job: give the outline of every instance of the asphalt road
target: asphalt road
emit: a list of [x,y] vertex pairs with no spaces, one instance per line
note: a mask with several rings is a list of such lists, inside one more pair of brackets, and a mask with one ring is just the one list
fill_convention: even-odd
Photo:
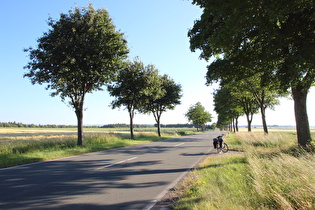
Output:
[[213,152],[212,145],[212,139],[221,133],[215,132],[208,132],[201,134],[195,135],[146,144],[117,149],[103,151],[65,158],[4,169],[0,169],[0,209],[120,209],[149,209],[172,187],[198,162],[206,155]]

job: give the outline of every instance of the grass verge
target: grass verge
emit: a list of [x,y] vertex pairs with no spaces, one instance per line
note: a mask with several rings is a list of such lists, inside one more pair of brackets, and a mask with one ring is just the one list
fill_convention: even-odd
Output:
[[229,146],[240,148],[245,152],[241,153],[233,153],[231,152],[217,156],[211,156],[200,163],[197,169],[191,172],[189,176],[178,186],[174,189],[173,196],[175,198],[174,209],[293,209],[315,209],[315,155],[304,151],[297,146],[295,133],[285,132],[278,132],[269,134],[240,132],[235,135],[233,134],[225,139]]
[[175,198],[180,198],[176,203],[173,209],[229,209],[233,206],[234,209],[242,209],[243,206],[249,206],[248,199],[243,199],[251,195],[251,181],[248,176],[248,166],[245,157],[237,155],[225,155],[224,157],[220,158],[211,157],[199,164],[199,168],[191,172],[190,174],[180,186],[176,188],[175,193],[176,194]]

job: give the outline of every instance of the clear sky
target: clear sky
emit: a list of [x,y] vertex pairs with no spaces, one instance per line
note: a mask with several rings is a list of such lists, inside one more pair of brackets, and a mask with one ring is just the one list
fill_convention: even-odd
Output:
[[[209,87],[205,86],[205,78],[207,62],[199,59],[199,52],[194,53],[190,52],[187,32],[193,25],[194,21],[200,17],[201,10],[186,0],[61,0],[12,0],[8,1],[2,0],[0,4],[1,11],[0,16],[0,92],[1,96],[0,115],[0,122],[20,122],[28,124],[76,124],[76,117],[73,110],[58,97],[51,98],[50,91],[45,90],[45,85],[32,85],[28,79],[22,77],[26,70],[22,68],[29,62],[28,53],[23,52],[24,48],[37,47],[37,39],[49,29],[47,22],[48,18],[59,19],[60,13],[67,13],[76,6],[86,7],[90,2],[97,8],[103,8],[107,9],[117,28],[126,35],[131,59],[138,55],[145,64],[155,64],[161,74],[167,74],[182,85],[183,91],[182,103],[173,110],[163,114],[161,120],[162,124],[171,123],[188,123],[184,115],[190,105],[200,102],[215,117],[212,122],[216,122],[216,115],[213,109],[213,100],[212,93],[216,86]],[[85,101],[84,124],[90,124],[129,123],[128,111],[121,109],[112,110],[109,106],[112,99],[106,90],[88,94]],[[267,124],[272,125],[295,125],[293,105],[293,100],[281,99],[281,105],[276,107],[276,111],[267,111]],[[315,88],[313,88],[308,97],[308,112],[311,125],[315,126]],[[134,122],[138,124],[155,124],[153,116],[136,114]],[[253,124],[261,124],[260,115],[255,115]],[[240,125],[246,125],[245,118],[240,118]]]

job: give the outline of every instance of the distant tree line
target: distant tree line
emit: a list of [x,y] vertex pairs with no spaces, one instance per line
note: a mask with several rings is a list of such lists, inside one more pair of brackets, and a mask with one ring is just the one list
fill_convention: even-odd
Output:
[[76,126],[70,125],[60,125],[50,124],[42,125],[38,124],[40,125],[30,124],[25,124],[17,122],[0,122],[0,127],[16,127],[33,128],[76,128]]
[[[11,127],[30,128],[75,128],[78,126],[74,125],[64,125],[46,124],[44,125],[26,124],[18,122],[0,122],[0,127],[4,128],[5,127]],[[161,128],[195,128],[200,127],[198,125],[190,124],[186,123],[188,124],[161,124]],[[116,124],[108,124],[100,126],[94,125],[96,126],[84,126],[82,127],[97,128],[129,128],[129,124],[122,123],[118,123]],[[146,124],[134,124],[134,128],[155,128],[159,125],[156,124],[152,125]],[[213,129],[212,126],[208,125],[205,127],[208,129]]]
[[[201,128],[201,125],[194,124],[190,124],[186,123],[187,124],[183,124],[177,123],[179,124],[160,124],[160,127],[163,128]],[[104,128],[129,128],[130,125],[128,124],[122,123],[119,123],[115,124],[107,124],[99,127]],[[154,128],[158,127],[158,124],[151,125],[149,124],[134,124],[134,128]],[[205,128],[208,129],[214,129],[217,127],[214,125],[205,125]]]
[[[44,125],[26,124],[18,122],[0,122],[0,127],[8,127],[35,128],[75,128],[78,126],[74,125],[65,125],[47,124]],[[101,126],[96,125],[94,126],[84,126],[82,127],[97,128],[129,128],[129,124],[117,123],[119,124],[109,124]],[[154,126],[153,125],[139,124],[135,124],[134,127],[137,128],[150,128],[150,127],[154,128]]]
[[[100,127],[102,128],[128,128],[131,126],[128,124],[123,123],[120,123],[116,124],[107,124]],[[134,128],[151,128],[155,127],[153,125],[143,124],[134,124]]]
[[[196,126],[192,124],[161,124],[161,127],[164,128],[193,128]],[[153,125],[156,127],[157,127],[157,124]]]
[[[216,123],[212,123],[211,125],[202,125],[194,124],[190,124],[186,123],[188,124],[161,124],[161,127],[164,128],[192,128],[203,129],[208,130],[217,128],[216,127]],[[157,127],[157,124],[153,125],[156,127]]]

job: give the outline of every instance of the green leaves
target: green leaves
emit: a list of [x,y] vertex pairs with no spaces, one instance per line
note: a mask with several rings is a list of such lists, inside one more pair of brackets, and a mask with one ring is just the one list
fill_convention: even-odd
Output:
[[[151,64],[146,66],[141,62],[139,58],[135,58],[133,62],[127,61],[122,69],[117,76],[115,83],[108,86],[108,90],[111,96],[116,97],[112,102],[112,108],[119,108],[123,106],[127,108],[130,115],[131,121],[134,116],[134,112],[137,111],[141,113],[148,113],[152,112],[158,125],[160,125],[160,118],[162,113],[168,109],[173,109],[175,105],[180,104],[181,90],[181,86],[175,82],[166,75],[160,76],[158,71],[155,66]],[[131,130],[131,136],[133,136],[132,129]],[[161,135],[159,129],[159,137]]]
[[128,50],[123,35],[119,32],[115,31],[115,27],[112,23],[106,10],[103,9],[95,10],[91,4],[88,8],[76,8],[68,14],[61,14],[59,20],[55,20],[49,19],[48,24],[51,29],[38,39],[38,45],[37,49],[30,48],[27,50],[30,54],[30,62],[25,68],[31,70],[23,76],[30,78],[33,84],[38,83],[40,84],[47,83],[47,89],[53,90],[53,96],[59,95],[64,99],[70,97],[76,98],[92,91],[101,89],[104,84],[109,83],[119,69],[121,60],[125,59]]
[[160,87],[161,83],[160,79],[158,75],[158,71],[153,65],[149,65],[145,66],[138,57],[133,62],[129,61],[125,62],[125,67],[120,71],[116,78],[115,83],[108,86],[108,90],[110,93],[110,95],[115,97],[115,99],[112,103],[113,108],[124,106],[128,107],[128,111],[136,110],[140,110],[145,102],[152,97],[157,97],[164,92]]
[[187,113],[184,115],[187,117],[188,121],[191,121],[194,125],[198,125],[204,128],[205,123],[210,122],[211,120],[211,114],[205,110],[205,109],[201,104],[200,102],[199,102],[194,105],[190,106]]
[[[279,0],[275,1],[259,0],[242,1],[236,0],[232,1],[196,0],[192,2],[204,9],[200,19],[196,21],[192,29],[189,30],[188,35],[190,39],[190,47],[192,51],[201,50],[200,57],[207,60],[212,56],[221,55],[221,58],[229,63],[234,63],[233,67],[226,65],[224,69],[220,68],[215,68],[215,64],[211,64],[210,72],[208,79],[208,83],[223,78],[239,77],[240,78],[250,76],[250,74],[261,72],[268,72],[270,78],[277,76],[283,87],[287,88],[291,86],[302,85],[309,86],[310,82],[314,83],[314,59],[313,47],[315,43],[314,35],[315,21],[315,16],[314,1],[309,0],[305,1],[295,0],[291,1]],[[223,62],[218,59],[215,63],[219,62],[221,67]],[[258,66],[263,66],[267,68],[255,68]]]
[[116,79],[115,83],[108,86],[108,90],[112,96],[116,98],[112,103],[113,108],[120,107],[120,106],[133,107],[133,109],[143,113],[158,111],[166,111],[166,109],[172,109],[175,105],[180,103],[179,98],[180,100],[181,94],[181,86],[177,84],[171,79],[166,75],[160,76],[158,71],[155,66],[151,64],[146,66],[141,62],[139,58],[136,58],[133,62],[129,61],[125,62],[125,67],[120,71]]
[[181,86],[180,84],[176,84],[174,80],[169,77],[168,75],[164,74],[163,76],[159,76],[161,81],[161,82],[160,86],[163,91],[163,94],[161,94],[157,97],[152,97],[148,102],[144,108],[143,112],[145,113],[147,112],[160,113],[164,112],[168,109],[173,109],[176,105],[180,104],[181,92]]

